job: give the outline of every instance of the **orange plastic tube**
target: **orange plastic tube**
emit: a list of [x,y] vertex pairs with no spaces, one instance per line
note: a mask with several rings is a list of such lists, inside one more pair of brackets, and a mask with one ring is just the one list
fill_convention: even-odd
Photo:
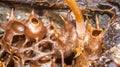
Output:
[[84,19],[80,8],[79,9],[77,2],[76,4],[75,0],[65,0],[65,1],[73,12],[75,16],[77,22],[76,25],[76,30],[79,38],[80,36],[81,38],[81,34],[84,34],[86,30],[84,23]]
[[65,0],[65,1],[73,12],[78,23],[84,22],[84,21],[81,10],[80,9],[78,6],[78,4],[74,1],[76,0]]

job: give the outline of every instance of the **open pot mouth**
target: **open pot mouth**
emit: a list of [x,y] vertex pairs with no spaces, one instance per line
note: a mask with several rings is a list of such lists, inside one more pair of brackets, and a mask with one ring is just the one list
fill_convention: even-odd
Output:
[[96,29],[92,31],[92,36],[96,36],[95,37],[100,35],[102,32],[102,30],[98,30]]
[[34,18],[32,18],[31,21],[33,24],[38,24],[39,23],[38,19]]

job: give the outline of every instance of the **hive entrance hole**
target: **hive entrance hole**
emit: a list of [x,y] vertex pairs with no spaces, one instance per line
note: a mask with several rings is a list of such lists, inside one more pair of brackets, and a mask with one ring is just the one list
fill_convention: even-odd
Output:
[[100,35],[102,31],[100,30],[94,30],[92,33],[93,36],[99,36],[99,33]]
[[31,19],[31,20],[33,24],[38,24],[38,20],[34,18]]

